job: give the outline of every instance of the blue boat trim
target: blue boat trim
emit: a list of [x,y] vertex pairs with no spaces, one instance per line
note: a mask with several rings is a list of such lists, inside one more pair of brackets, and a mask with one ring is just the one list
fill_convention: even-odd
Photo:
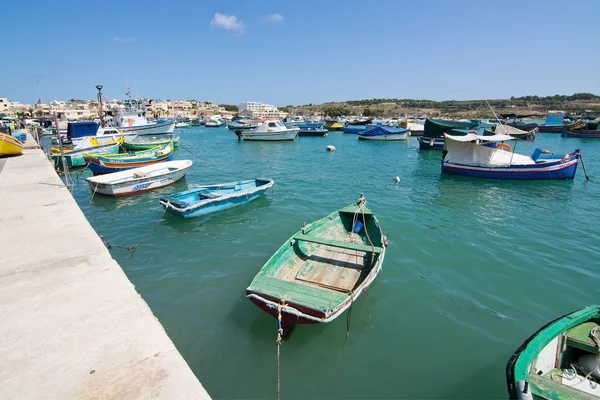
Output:
[[[165,209],[169,213],[186,218],[199,216],[235,207],[249,202],[259,197],[268,189],[274,185],[274,180],[270,179],[255,179],[211,185],[204,185],[160,199],[159,202]],[[220,194],[224,189],[230,191],[230,193]],[[246,185],[249,189],[241,189]],[[216,190],[219,194],[214,193]]]

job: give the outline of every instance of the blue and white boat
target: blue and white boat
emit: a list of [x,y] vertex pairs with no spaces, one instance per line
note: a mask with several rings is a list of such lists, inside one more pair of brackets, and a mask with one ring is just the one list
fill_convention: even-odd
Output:
[[224,210],[245,204],[261,196],[265,191],[273,186],[275,180],[269,179],[254,179],[241,181],[211,185],[202,185],[186,191],[180,192],[168,197],[161,198],[159,201],[166,211],[172,214],[186,218],[196,217]]
[[359,140],[386,141],[405,141],[408,137],[409,129],[395,127],[382,125],[378,125],[363,132],[359,132],[357,135]]
[[[466,136],[457,136],[445,134],[445,141],[441,169],[442,173],[482,178],[527,180],[554,179],[570,180],[574,178],[580,156],[579,149],[563,156],[544,154],[541,149],[535,149],[531,156],[514,153],[511,147],[503,142],[516,139],[509,135],[498,134],[485,136],[469,132]],[[490,147],[491,142],[496,143],[495,147]]]

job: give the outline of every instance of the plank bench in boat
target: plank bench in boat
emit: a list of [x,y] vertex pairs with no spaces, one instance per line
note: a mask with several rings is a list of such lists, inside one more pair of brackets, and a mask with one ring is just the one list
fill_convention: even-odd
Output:
[[263,275],[257,275],[253,280],[252,288],[258,292],[285,299],[290,302],[308,307],[325,312],[347,298],[347,294],[330,290],[322,289],[317,287],[299,284]]
[[598,322],[589,321],[573,328],[566,332],[566,344],[569,346],[584,350],[590,353],[595,354],[600,354],[600,351],[593,340],[590,338],[589,334],[592,329],[599,326]]
[[302,234],[297,234],[293,236],[294,240],[309,242],[347,249],[361,251],[377,253],[377,254],[381,253],[381,247],[367,245],[340,241]]

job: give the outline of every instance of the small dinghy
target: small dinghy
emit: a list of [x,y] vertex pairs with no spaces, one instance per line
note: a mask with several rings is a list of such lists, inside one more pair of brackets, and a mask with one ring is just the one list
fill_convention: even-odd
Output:
[[338,210],[325,217],[305,226],[285,242],[266,263],[258,273],[246,290],[246,296],[257,306],[277,319],[280,315],[284,330],[298,324],[328,323],[334,320],[353,304],[364,293],[374,280],[381,269],[387,245],[387,238],[383,235],[378,220],[366,204],[366,199],[361,195],[358,202]]
[[249,180],[211,185],[204,185],[163,198],[159,201],[169,213],[186,218],[196,217],[231,208],[248,203],[262,195],[265,191],[273,186],[274,182],[272,179],[255,179]]
[[184,177],[187,171],[194,163],[189,160],[180,160],[176,161],[170,161],[103,175],[86,178],[92,192],[112,196],[120,196],[140,193],[172,184]]
[[593,305],[563,316],[545,325],[524,342],[509,360],[506,369],[507,386],[510,399],[580,399],[585,400],[600,399],[600,329],[600,305]]
[[136,152],[135,155],[124,154],[110,155],[105,156],[101,155],[94,155],[94,157],[84,156],[87,163],[87,168],[91,170],[94,175],[112,173],[163,162],[168,161],[172,158],[174,149],[171,142],[166,147],[153,150],[149,150],[141,152]]

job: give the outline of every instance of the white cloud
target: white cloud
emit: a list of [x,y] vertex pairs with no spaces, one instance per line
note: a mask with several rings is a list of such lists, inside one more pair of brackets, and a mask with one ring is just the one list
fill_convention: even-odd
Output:
[[238,32],[242,35],[244,32],[244,26],[243,21],[239,20],[235,15],[227,15],[216,12],[210,24],[215,27]]
[[112,39],[117,42],[126,43],[132,43],[136,41],[136,39],[132,37],[123,37],[116,36],[112,37]]
[[275,13],[273,14],[267,14],[265,18],[268,22],[276,23],[283,22],[284,20],[284,16],[279,13]]

